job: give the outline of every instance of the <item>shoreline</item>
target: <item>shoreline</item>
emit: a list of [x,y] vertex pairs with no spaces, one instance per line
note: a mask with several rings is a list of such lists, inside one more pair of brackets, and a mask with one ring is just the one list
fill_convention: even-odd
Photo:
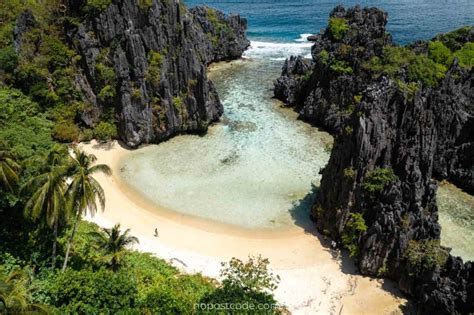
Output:
[[[183,272],[192,273],[200,273],[215,278],[219,278],[220,263],[235,257],[245,260],[249,255],[260,255],[269,259],[273,271],[281,277],[280,285],[274,293],[277,300],[286,306],[294,314],[336,313],[345,314],[388,314],[398,311],[400,306],[407,303],[391,282],[360,276],[351,260],[346,257],[334,257],[334,253],[323,242],[314,229],[306,230],[299,226],[286,231],[258,232],[252,235],[252,230],[245,231],[241,228],[234,229],[203,219],[196,219],[176,213],[168,214],[166,209],[149,208],[119,177],[120,160],[131,152],[115,141],[104,145],[93,142],[78,145],[84,150],[97,156],[97,162],[109,165],[114,173],[108,177],[100,173],[96,178],[104,189],[106,197],[106,210],[86,219],[103,227],[108,227],[121,222],[122,228],[131,228],[131,234],[139,238],[140,244],[134,248],[140,251],[148,252],[170,261]],[[153,236],[155,227],[158,229],[158,237]]]

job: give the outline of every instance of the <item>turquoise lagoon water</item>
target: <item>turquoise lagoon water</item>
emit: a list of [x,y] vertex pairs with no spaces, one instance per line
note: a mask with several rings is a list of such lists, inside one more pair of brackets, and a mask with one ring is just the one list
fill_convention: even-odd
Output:
[[291,226],[296,219],[306,218],[313,185],[319,185],[319,170],[326,164],[329,157],[328,148],[333,140],[329,135],[296,120],[296,115],[289,110],[282,110],[272,97],[272,79],[278,75],[280,68],[275,62],[262,60],[242,60],[221,66],[211,76],[216,85],[225,108],[225,113],[221,122],[210,129],[206,136],[187,135],[177,137],[159,145],[148,146],[132,153],[123,163],[121,175],[127,182],[153,202],[179,212],[251,229],[276,229]]
[[[474,0],[414,0],[347,1],[219,0],[208,1],[186,0],[187,5],[207,4],[227,12],[238,12],[249,19],[248,35],[253,45],[245,55],[246,59],[223,66],[211,75],[226,110],[222,121],[211,128],[206,136],[180,136],[159,145],[149,146],[133,152],[123,163],[122,178],[153,202],[178,212],[251,229],[276,229],[291,226],[307,217],[309,206],[314,195],[311,189],[319,184],[319,169],[325,165],[329,157],[330,136],[297,120],[290,110],[283,110],[272,98],[272,81],[279,75],[283,60],[290,55],[309,55],[311,44],[305,41],[306,34],[317,32],[326,25],[329,11],[337,4],[348,6],[356,4],[381,7],[390,14],[388,28],[396,41],[403,44],[420,39],[429,39],[436,34],[474,23]],[[440,187],[438,199],[442,229],[442,243],[453,248],[453,253],[467,259],[474,259],[474,198],[449,185]]]

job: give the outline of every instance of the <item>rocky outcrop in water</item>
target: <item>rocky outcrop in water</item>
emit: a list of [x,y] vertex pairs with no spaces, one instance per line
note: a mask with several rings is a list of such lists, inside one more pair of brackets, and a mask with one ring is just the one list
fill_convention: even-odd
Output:
[[[318,35],[312,50],[313,60],[309,61],[294,57],[286,61],[282,76],[275,83],[275,95],[297,110],[302,118],[333,132],[336,138],[330,160],[324,170],[320,189],[311,213],[320,232],[330,236],[351,252],[363,274],[388,277],[398,282],[401,290],[417,298],[420,313],[453,314],[466,314],[474,312],[474,264],[449,255],[449,250],[439,245],[440,230],[436,200],[437,183],[432,177],[447,178],[467,189],[473,189],[474,107],[473,96],[474,70],[460,66],[456,59],[436,85],[409,83],[411,69],[405,66],[397,70],[396,76],[382,75],[375,77],[373,70],[366,66],[374,57],[382,58],[384,47],[392,41],[385,31],[387,15],[380,10],[353,8],[348,10],[338,7],[330,15],[348,22],[343,36],[336,35],[337,29],[329,27],[323,34]],[[417,53],[426,53],[427,44],[417,43]],[[460,42],[472,41],[472,29]]]
[[[212,62],[238,58],[249,45],[249,41],[245,38],[246,20],[234,15],[226,16],[222,13],[206,7],[200,7],[189,10],[177,0],[163,1],[154,1],[148,6],[145,1],[117,0],[97,15],[90,16],[77,27],[72,28],[69,32],[70,41],[81,57],[80,64],[81,71],[76,75],[75,84],[82,92],[86,105],[82,114],[82,121],[89,126],[94,126],[102,116],[113,111],[118,120],[120,136],[127,145],[134,147],[142,143],[159,142],[181,132],[202,132],[222,115],[223,109],[213,84],[207,77],[207,65]],[[73,10],[81,6],[71,6]]]

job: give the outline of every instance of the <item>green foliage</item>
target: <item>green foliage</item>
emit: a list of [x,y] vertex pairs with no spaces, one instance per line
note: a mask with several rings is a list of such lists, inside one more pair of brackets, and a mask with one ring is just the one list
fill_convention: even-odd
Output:
[[113,124],[108,122],[102,121],[97,124],[97,125],[93,130],[94,136],[97,140],[102,141],[109,141],[113,139],[117,138],[118,134],[117,127]]
[[470,33],[472,32],[474,27],[472,26],[466,26],[461,28],[454,31],[439,35],[436,38],[436,40],[441,42],[452,51],[456,51],[462,48],[462,47],[465,43],[465,39],[470,37]]
[[344,37],[345,33],[349,30],[349,26],[347,21],[343,18],[331,17],[329,20],[329,24],[328,26],[330,33],[335,40],[340,40]]
[[135,281],[129,277],[128,273],[115,273],[102,269],[97,271],[87,270],[82,270],[78,271],[70,269],[62,273],[54,273],[38,284],[42,292],[42,298],[44,302],[57,308],[61,313],[76,314],[98,314],[123,313],[130,312],[135,303],[137,290]]
[[421,82],[429,86],[434,86],[444,77],[447,69],[444,65],[437,63],[425,55],[416,55],[413,51],[406,47],[385,46],[382,58],[374,57],[363,67],[372,71],[377,75],[384,73],[393,79],[397,79],[402,67],[407,67],[408,71],[408,78],[409,82]]
[[115,75],[115,71],[113,68],[106,65],[102,63],[97,63],[95,67],[96,73],[96,77],[99,83],[104,86],[107,85],[114,85],[115,83],[116,76]]
[[208,21],[214,26],[214,30],[213,34],[207,34],[213,45],[216,46],[218,45],[220,40],[221,36],[226,36],[224,37],[230,38],[233,36],[233,32],[231,28],[228,23],[223,20],[219,19],[217,12],[217,11],[211,8],[206,8],[206,16]]
[[108,103],[112,103],[115,98],[116,94],[116,92],[115,88],[110,85],[105,85],[101,90],[98,95],[98,97],[101,102]]
[[349,218],[344,228],[343,232],[341,236],[343,246],[348,250],[351,257],[357,257],[359,253],[359,240],[363,233],[367,230],[367,226],[363,217],[361,213],[350,213]]
[[386,185],[395,181],[399,178],[394,174],[393,169],[389,168],[376,168],[369,172],[368,172],[362,184],[362,187],[365,192],[370,194],[379,193],[384,189]]
[[327,65],[329,62],[329,58],[330,58],[329,54],[327,50],[323,50],[318,54],[320,62],[325,65]]
[[157,87],[160,82],[161,76],[161,68],[164,58],[164,57],[161,53],[153,51],[148,52],[148,67],[147,71],[145,75],[145,79],[150,82]]
[[123,265],[123,257],[125,256],[127,247],[140,242],[137,238],[129,235],[130,230],[128,229],[122,233],[120,228],[120,224],[116,224],[115,226],[110,229],[105,228],[98,232],[92,232],[93,241],[94,241],[97,251],[103,254],[106,265],[110,267],[114,271],[118,271]]
[[39,154],[47,152],[53,143],[51,136],[52,123],[40,112],[40,107],[29,98],[19,91],[14,89],[4,88],[0,90],[0,125],[2,126],[0,130],[0,139],[12,145],[11,152],[21,160],[31,157],[36,153]]
[[345,178],[352,181],[355,179],[356,173],[356,172],[353,167],[348,167],[344,169],[343,172]]
[[355,104],[359,104],[362,100],[362,97],[364,97],[360,94],[356,95],[354,95],[353,99]]
[[[198,309],[202,310],[204,313],[219,314],[223,311],[208,309],[199,309],[207,304],[220,305],[227,303],[235,303],[248,304],[250,308],[247,310],[241,310],[240,314],[280,314],[281,310],[277,305],[275,300],[269,292],[276,289],[280,278],[269,271],[268,267],[269,263],[268,259],[264,259],[260,256],[255,257],[249,257],[248,262],[243,262],[233,257],[230,262],[222,264],[221,277],[223,278],[222,285],[214,291],[204,297],[198,305]],[[263,312],[263,307],[267,307]]]
[[151,7],[153,3],[153,0],[138,0],[138,2],[139,6],[143,9],[146,9]]
[[112,0],[87,0],[87,2],[85,6],[85,11],[88,12],[100,12],[106,9],[112,2]]
[[429,41],[428,52],[428,57],[430,58],[437,63],[440,64],[444,65],[448,67],[452,64],[453,60],[453,55],[449,48],[445,46],[442,42],[438,41],[431,41],[430,43]]
[[7,46],[5,47],[0,49],[0,69],[1,69],[7,72],[13,72],[13,70],[17,67],[18,63],[18,57],[15,51],[12,46]]
[[401,80],[397,79],[395,81],[398,87],[401,91],[405,93],[411,98],[413,97],[420,87],[418,83],[416,82],[412,82],[406,83]]
[[459,64],[463,67],[469,69],[471,69],[474,65],[474,42],[468,42],[459,50],[454,53],[454,56],[459,59]]
[[443,267],[449,255],[449,250],[441,246],[439,240],[425,240],[421,241],[411,240],[408,245],[405,251],[404,255],[411,269],[413,274],[418,274],[422,273],[426,271],[431,271],[437,268]]
[[346,125],[344,128],[344,134],[347,135],[352,135],[353,133],[353,127],[349,125]]
[[53,137],[57,140],[61,142],[66,142],[66,143],[78,141],[80,136],[80,131],[79,127],[72,122],[70,121],[60,121],[62,122],[58,122],[54,125],[53,132]]
[[423,55],[416,55],[409,65],[408,70],[408,77],[410,81],[415,82],[420,81],[429,86],[434,86],[444,77],[447,70],[446,66],[435,62],[427,57]]
[[268,290],[272,291],[276,289],[279,282],[280,278],[269,271],[269,260],[262,258],[260,255],[256,257],[250,257],[246,263],[236,258],[232,258],[229,263],[222,263],[221,277],[224,278],[223,283],[224,285],[240,287],[245,290],[252,291],[259,291]]
[[46,306],[32,303],[31,292],[31,278],[26,272],[20,269],[17,269],[7,274],[0,272],[0,313],[5,314],[48,314],[49,312]]
[[345,61],[337,60],[335,60],[331,63],[330,68],[330,69],[338,73],[347,74],[352,74],[353,72],[353,70],[351,66]]

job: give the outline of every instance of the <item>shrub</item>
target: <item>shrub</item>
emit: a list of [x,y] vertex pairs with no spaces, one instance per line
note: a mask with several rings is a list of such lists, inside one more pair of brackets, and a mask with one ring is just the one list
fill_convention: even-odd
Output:
[[133,308],[135,303],[137,291],[135,281],[125,273],[114,273],[103,269],[98,271],[86,270],[77,271],[69,269],[62,273],[54,273],[50,275],[39,284],[43,301],[59,309],[61,313],[76,314],[114,314],[118,312],[125,313]]
[[352,74],[353,73],[353,69],[352,68],[346,61],[334,60],[331,65],[330,68],[332,70],[338,73],[348,74]]
[[356,95],[354,95],[353,99],[355,104],[359,104],[362,100],[362,97],[364,97],[360,94]]
[[40,109],[38,104],[32,101],[21,92],[14,89],[5,88],[0,90],[0,139],[12,144],[12,153],[17,156],[20,160],[30,157],[34,154],[46,153],[51,147],[53,143],[51,136],[52,123],[47,119],[45,115],[39,112]]
[[470,33],[471,33],[474,27],[472,26],[466,26],[461,28],[454,31],[439,35],[436,38],[436,40],[440,41],[447,47],[452,51],[456,51],[460,49],[465,43],[465,39],[470,37]]
[[115,125],[109,122],[105,122],[103,121],[98,123],[96,127],[94,129],[94,136],[97,140],[102,141],[109,141],[112,139],[116,138],[118,134],[117,129]]
[[13,70],[17,67],[18,63],[18,56],[12,46],[8,46],[1,49],[0,50],[0,69],[2,69],[7,72],[13,72]]
[[[224,279],[221,286],[214,291],[204,297],[199,304],[206,304],[237,303],[253,305],[253,310],[242,310],[242,314],[280,314],[281,310],[277,308],[273,308],[267,309],[263,312],[258,312],[263,307],[258,307],[264,304],[267,306],[276,305],[276,301],[270,292],[276,289],[280,278],[271,273],[268,268],[269,263],[268,259],[264,259],[260,256],[255,257],[249,257],[247,263],[233,257],[230,262],[222,264],[221,277]],[[219,314],[219,310],[211,310],[211,314]],[[207,314],[209,310],[205,310]]]
[[417,55],[413,59],[409,65],[408,70],[408,76],[409,80],[415,82],[420,81],[429,86],[435,86],[440,79],[444,78],[447,69],[444,65],[436,63],[424,55]]
[[386,185],[395,181],[399,178],[396,176],[391,168],[376,168],[372,171],[368,172],[362,184],[362,188],[363,188],[365,192],[373,194],[374,193],[380,193],[384,189]]
[[474,66],[474,42],[468,42],[459,50],[453,55],[459,59],[459,63],[462,67],[470,69]]
[[348,167],[344,169],[343,172],[345,178],[352,181],[353,180],[355,179],[356,173],[356,172],[353,167]]
[[255,257],[250,257],[246,263],[236,258],[232,258],[229,263],[222,263],[221,277],[224,277],[223,284],[226,285],[240,287],[246,290],[260,291],[267,290],[272,291],[276,289],[280,278],[269,271],[269,260],[265,259],[260,256]]
[[53,129],[53,137],[57,140],[61,142],[73,142],[79,140],[80,130],[72,121],[62,121],[56,123]]
[[105,85],[101,90],[98,95],[99,100],[103,102],[109,103],[113,102],[114,99],[116,95],[116,91],[115,88],[110,85]]
[[330,56],[327,50],[322,50],[319,54],[319,59],[322,64],[326,65],[330,62],[329,61]]
[[413,270],[412,274],[419,274],[426,271],[431,271],[437,268],[444,266],[449,255],[449,251],[445,248],[441,246],[439,240],[425,240],[421,241],[411,240],[408,245],[405,251],[404,255],[407,260],[409,267]]
[[428,54],[429,58],[430,58],[437,63],[442,64],[449,67],[451,64],[453,60],[453,55],[449,48],[446,47],[442,42],[438,41],[433,41],[429,42],[428,50]]
[[444,77],[447,68],[443,65],[435,62],[425,55],[418,55],[406,47],[385,46],[384,48],[382,58],[377,57],[373,57],[369,62],[364,65],[364,68],[371,70],[377,75],[384,73],[393,79],[397,79],[400,71],[402,67],[408,67],[408,80],[411,82],[417,82],[419,81],[427,85],[432,86],[436,85],[439,80]]
[[99,12],[105,10],[112,2],[112,0],[87,0],[85,7],[86,12],[93,11]]
[[150,82],[154,85],[156,86],[160,83],[161,75],[161,68],[164,58],[164,56],[158,52],[152,51],[151,50],[148,54],[148,67],[147,71],[145,75],[146,80]]
[[343,246],[348,250],[351,257],[357,257],[359,253],[359,240],[363,233],[367,230],[367,226],[363,217],[361,213],[349,213],[349,219],[346,224],[342,233],[341,238]]
[[97,80],[103,85],[115,85],[115,80],[116,78],[114,69],[102,63],[97,63],[95,67]]
[[349,26],[346,20],[342,18],[332,17],[329,20],[329,29],[330,33],[335,40],[341,40],[344,36],[348,29],[349,31]]

